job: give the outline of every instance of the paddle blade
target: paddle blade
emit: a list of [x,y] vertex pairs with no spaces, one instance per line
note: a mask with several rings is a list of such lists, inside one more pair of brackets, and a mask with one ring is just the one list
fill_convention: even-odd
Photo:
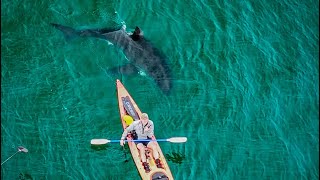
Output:
[[173,143],[183,143],[187,141],[187,137],[173,137],[166,140]]
[[110,142],[110,140],[104,139],[92,139],[91,142],[92,145],[101,145],[106,144]]

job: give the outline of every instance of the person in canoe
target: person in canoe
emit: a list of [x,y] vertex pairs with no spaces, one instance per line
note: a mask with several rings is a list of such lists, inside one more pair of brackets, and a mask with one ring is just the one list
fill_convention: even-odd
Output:
[[122,146],[126,143],[124,141],[127,136],[129,132],[131,132],[135,131],[137,136],[135,139],[140,140],[138,139],[145,140],[143,141],[135,141],[136,145],[139,150],[141,156],[141,160],[143,165],[146,172],[150,172],[150,169],[146,159],[145,152],[145,146],[152,149],[154,159],[156,164],[158,168],[162,168],[162,166],[159,158],[159,154],[157,150],[156,146],[153,141],[145,141],[147,139],[151,139],[151,138],[154,134],[154,126],[153,121],[149,120],[148,114],[144,113],[142,113],[141,118],[140,120],[137,120],[130,124],[124,131],[121,137],[120,145]]

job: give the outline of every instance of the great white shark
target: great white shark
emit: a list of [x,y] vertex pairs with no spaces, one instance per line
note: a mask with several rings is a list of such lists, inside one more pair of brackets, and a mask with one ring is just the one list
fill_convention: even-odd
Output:
[[127,33],[125,25],[118,27],[113,28],[93,29],[89,29],[77,30],[71,27],[53,23],[51,23],[52,26],[64,33],[66,39],[71,39],[77,37],[92,37],[104,39],[110,42],[116,46],[122,49],[122,50],[129,61],[129,63],[121,66],[110,69],[111,72],[118,72],[124,74],[128,74],[137,73],[141,70],[154,79],[156,83],[164,93],[168,95],[172,87],[171,71],[167,62],[167,58],[159,49],[155,48],[151,42],[144,37],[142,32],[140,28],[136,27],[133,33]]

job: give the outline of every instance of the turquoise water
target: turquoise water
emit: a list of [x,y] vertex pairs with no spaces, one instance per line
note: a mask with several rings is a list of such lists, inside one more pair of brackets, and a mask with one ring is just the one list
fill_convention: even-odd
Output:
[[[19,153],[1,166],[1,179],[140,179],[126,146],[129,162],[125,163],[124,151],[117,143],[97,148],[91,147],[90,140],[94,138],[119,139],[122,133],[117,104],[115,81],[119,77],[141,109],[149,114],[156,127],[155,133],[157,138],[180,136],[188,137],[188,142],[184,144],[160,143],[175,179],[319,179],[319,2],[320,1],[232,1],[228,2],[222,1],[84,1],[14,1],[2,0],[1,12],[1,162],[16,152],[18,146],[25,146],[30,152]],[[66,25],[80,29],[85,28],[112,27],[124,23],[130,32],[136,26],[141,27],[146,38],[153,42],[155,46],[166,54],[172,73],[173,87],[169,95],[165,95],[147,75],[111,76],[106,69],[126,63],[127,59],[119,49],[100,39],[77,39],[67,42],[59,31],[50,26],[50,22]]]

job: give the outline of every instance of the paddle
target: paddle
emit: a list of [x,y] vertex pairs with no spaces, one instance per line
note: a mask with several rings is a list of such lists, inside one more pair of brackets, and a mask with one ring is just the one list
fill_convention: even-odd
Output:
[[[144,141],[148,141],[146,142],[153,141],[164,142],[179,143],[183,143],[187,141],[187,138],[185,137],[171,137],[173,138],[165,139],[158,139],[154,140],[146,139],[142,140],[144,139],[134,140],[125,140],[125,142],[129,142]],[[92,145],[101,145],[109,143],[118,142],[122,141],[120,140],[116,140],[100,139],[92,139],[91,142]]]
[[18,149],[18,151],[8,158],[3,162],[0,164],[2,165],[10,159],[19,152],[23,152],[27,153],[29,151],[27,149],[21,146],[19,146]]

